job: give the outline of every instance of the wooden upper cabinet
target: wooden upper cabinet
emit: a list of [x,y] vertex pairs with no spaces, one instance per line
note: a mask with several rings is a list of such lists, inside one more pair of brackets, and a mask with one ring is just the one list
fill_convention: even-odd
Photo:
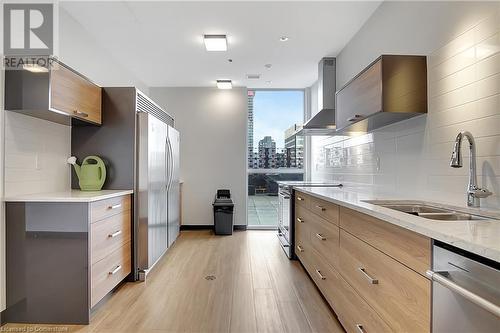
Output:
[[21,113],[30,116],[66,125],[79,125],[88,123],[98,125],[102,124],[101,111],[101,104],[102,88],[96,85],[82,75],[55,59],[51,58],[47,66],[35,71],[27,68],[21,69],[5,69],[5,110]]
[[337,95],[336,105],[337,107],[337,127],[342,128],[353,122],[368,116],[371,114],[382,110],[382,60],[379,59],[358,76],[358,77],[340,91]]
[[82,120],[96,124],[101,124],[101,99],[102,89],[74,71],[61,64],[57,64],[50,70],[50,109],[66,113],[71,116]]
[[427,112],[427,68],[425,56],[398,55],[382,55],[355,77],[336,93],[336,126],[338,130],[365,132]]

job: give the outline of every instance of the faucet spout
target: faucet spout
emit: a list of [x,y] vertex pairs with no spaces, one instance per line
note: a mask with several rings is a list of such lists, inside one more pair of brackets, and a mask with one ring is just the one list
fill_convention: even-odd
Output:
[[479,188],[477,185],[477,172],[476,149],[475,141],[473,135],[467,131],[462,131],[457,136],[455,141],[450,163],[450,166],[454,168],[462,168],[461,146],[463,138],[466,137],[469,144],[469,152],[470,156],[469,163],[469,182],[467,188],[467,205],[471,207],[480,207],[480,198],[484,198],[492,194],[492,193],[485,188]]

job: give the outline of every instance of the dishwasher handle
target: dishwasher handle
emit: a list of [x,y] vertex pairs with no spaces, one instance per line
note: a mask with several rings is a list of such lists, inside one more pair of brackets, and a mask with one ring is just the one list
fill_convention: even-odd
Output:
[[460,295],[471,302],[485,310],[493,314],[498,317],[500,317],[500,306],[493,303],[466,289],[449,279],[442,274],[447,272],[434,272],[430,270],[426,270],[426,274],[431,280],[440,284],[450,290]]

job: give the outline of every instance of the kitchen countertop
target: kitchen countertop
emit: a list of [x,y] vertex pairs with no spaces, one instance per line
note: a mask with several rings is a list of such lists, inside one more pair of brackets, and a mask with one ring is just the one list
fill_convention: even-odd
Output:
[[315,187],[304,187],[296,186],[295,189],[319,198],[374,217],[434,239],[457,247],[484,257],[500,262],[500,212],[474,208],[452,206],[443,203],[429,202],[422,200],[410,200],[414,202],[426,203],[435,207],[449,208],[464,212],[488,217],[491,219],[464,221],[443,221],[427,219],[365,202],[365,200],[384,200],[411,201],[407,198],[401,199],[395,195],[383,195],[366,192],[356,192],[347,188]]
[[69,190],[68,191],[47,193],[30,194],[8,197],[3,200],[6,202],[92,202],[124,195],[132,194],[134,190],[111,190],[91,191]]

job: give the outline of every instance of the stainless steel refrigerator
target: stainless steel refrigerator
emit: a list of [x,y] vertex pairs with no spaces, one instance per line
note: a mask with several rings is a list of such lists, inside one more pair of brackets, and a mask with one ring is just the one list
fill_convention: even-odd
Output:
[[[180,199],[179,166],[179,150],[180,134],[174,127],[174,119],[163,109],[136,88],[128,87],[105,87],[103,91],[103,126],[72,127],[72,154],[80,159],[88,155],[99,155],[105,160],[108,174],[103,189],[134,189],[133,262],[133,280],[144,280],[147,274],[174,242],[179,233]],[[72,179],[73,188],[78,188],[77,179]]]
[[138,251],[138,268],[142,271],[146,271],[152,267],[172,244],[179,234],[179,132],[154,115],[146,112],[138,113],[139,134],[138,157],[137,161],[138,167],[138,237],[139,246]]

